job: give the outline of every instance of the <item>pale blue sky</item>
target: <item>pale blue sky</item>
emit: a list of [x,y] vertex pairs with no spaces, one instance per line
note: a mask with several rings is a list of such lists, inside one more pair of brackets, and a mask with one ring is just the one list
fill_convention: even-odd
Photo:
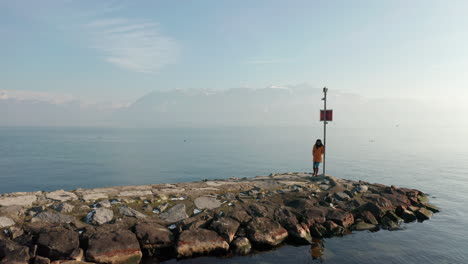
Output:
[[150,91],[183,88],[227,89],[237,87],[266,87],[272,85],[292,85],[302,83],[375,97],[401,97],[440,98],[443,102],[462,103],[468,99],[468,78],[465,73],[468,69],[468,1],[440,1],[430,0],[408,1],[347,1],[273,1],[223,1],[219,0],[181,1],[42,1],[0,0],[0,90],[20,90],[71,94],[76,97],[99,101],[132,101]]

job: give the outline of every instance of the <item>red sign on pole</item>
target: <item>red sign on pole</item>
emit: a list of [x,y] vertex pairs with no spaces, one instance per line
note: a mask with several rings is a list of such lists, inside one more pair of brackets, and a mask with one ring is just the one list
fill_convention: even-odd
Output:
[[326,121],[333,121],[333,110],[328,110],[327,108],[326,113],[326,114],[325,116],[325,112],[324,110],[320,110],[320,121],[324,121],[325,117],[326,116]]

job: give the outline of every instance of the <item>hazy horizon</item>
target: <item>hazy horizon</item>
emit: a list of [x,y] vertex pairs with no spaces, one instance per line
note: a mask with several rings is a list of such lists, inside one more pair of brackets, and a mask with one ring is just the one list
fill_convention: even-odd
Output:
[[452,1],[448,4],[437,0],[379,2],[367,0],[351,1],[236,1],[171,2],[163,1],[136,2],[95,1],[26,0],[0,2],[0,108],[0,126],[112,126],[135,127],[186,126],[272,126],[319,125],[317,114],[321,106],[321,88],[327,86],[330,90],[329,106],[335,110],[334,127],[362,127],[408,125],[416,127],[439,126],[462,128],[467,126],[468,79],[464,77],[468,55],[468,18],[464,12],[468,7],[467,1]]
[[[57,97],[39,93],[35,95],[0,91],[0,108],[6,115],[0,116],[0,124],[4,126],[83,126],[118,127],[171,127],[248,126],[254,127],[277,126],[319,126],[318,113],[323,106],[322,91],[309,85],[303,84],[295,86],[270,87],[254,89],[248,88],[238,88],[222,90],[192,89],[184,89],[161,91],[154,91],[139,98],[132,103],[120,105],[114,104],[87,103],[73,98]],[[334,121],[330,125],[338,127],[356,128],[405,126],[414,127],[441,127],[468,128],[468,121],[464,118],[468,111],[468,107],[435,105],[429,101],[410,99],[388,98],[368,98],[359,95],[330,90],[328,97],[328,107],[335,111]]]

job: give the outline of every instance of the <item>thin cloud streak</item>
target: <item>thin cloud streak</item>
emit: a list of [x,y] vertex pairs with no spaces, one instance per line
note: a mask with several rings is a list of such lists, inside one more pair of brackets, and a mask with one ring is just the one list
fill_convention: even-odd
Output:
[[156,73],[163,67],[167,65],[176,63],[180,53],[180,48],[178,43],[170,37],[164,35],[160,32],[158,24],[147,20],[141,21],[136,21],[123,18],[115,18],[113,19],[103,19],[95,20],[85,25],[85,29],[91,33],[92,47],[104,53],[106,61],[122,68],[137,72],[148,73]]
[[244,64],[254,64],[252,65],[259,64],[274,64],[287,62],[289,60],[277,59],[266,59],[264,60],[249,60],[244,62]]

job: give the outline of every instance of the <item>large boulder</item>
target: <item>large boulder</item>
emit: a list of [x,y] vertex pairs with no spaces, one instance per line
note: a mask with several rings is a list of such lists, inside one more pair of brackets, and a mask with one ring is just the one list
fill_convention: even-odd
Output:
[[378,223],[378,222],[374,215],[369,211],[365,210],[365,211],[360,212],[360,215],[363,220],[368,223],[373,225],[377,225]]
[[123,216],[134,217],[138,219],[141,219],[146,218],[146,215],[132,208],[125,206],[121,206],[119,209],[120,214],[125,215]]
[[103,199],[108,199],[108,195],[105,193],[86,193],[88,194],[83,194],[83,200],[87,202],[92,201]]
[[15,225],[15,223],[12,219],[8,217],[0,216],[0,228],[10,227],[11,226]]
[[336,210],[333,210],[329,213],[328,218],[329,219],[345,228],[349,227],[350,226],[354,223],[354,218],[352,214],[348,212],[338,209],[334,209]]
[[211,223],[210,228],[211,229],[215,231],[229,243],[232,241],[240,225],[241,224],[237,221],[229,217],[221,217]]
[[367,211],[371,213],[374,217],[374,218],[379,219],[385,214],[386,210],[383,208],[374,203],[370,202],[367,202],[367,203],[361,206],[358,210],[361,212]]
[[343,227],[337,224],[333,221],[332,220],[328,220],[324,223],[324,227],[326,227],[327,231],[327,236],[340,236],[344,234],[345,230]]
[[37,201],[37,197],[34,195],[22,195],[20,196],[0,197],[0,206],[6,206],[4,207],[11,206],[15,206],[13,205],[22,206],[30,206],[35,202]]
[[231,243],[232,249],[232,251],[236,254],[241,255],[245,255],[249,253],[250,253],[252,246],[248,238],[244,237],[238,237]]
[[310,233],[315,237],[322,238],[320,237],[325,237],[327,233],[327,229],[322,224],[318,223],[314,223],[311,227],[310,225]]
[[299,223],[299,222],[293,212],[284,206],[276,209],[274,214],[275,220],[288,230],[289,235],[298,243],[311,244],[312,242],[312,238],[310,233],[309,228],[305,223]]
[[58,213],[46,212],[41,212],[36,215],[36,216],[32,218],[31,222],[37,222],[41,221],[49,223],[70,223],[74,221],[75,219],[71,216]]
[[421,221],[428,220],[433,214],[433,212],[425,208],[420,208],[419,210],[415,211],[415,214],[418,220]]
[[189,217],[186,212],[186,208],[185,204],[176,204],[165,212],[160,214],[160,218],[168,222],[176,222],[185,219]]
[[11,218],[14,220],[19,220],[23,218],[25,214],[26,210],[23,206],[17,205],[11,205],[13,206],[0,207],[0,216],[3,216]]
[[46,197],[49,199],[62,202],[74,200],[77,200],[78,198],[76,194],[62,190],[57,190],[57,191],[46,193]]
[[320,224],[321,224],[325,223],[326,219],[326,215],[328,214],[328,208],[319,206],[308,209],[306,210],[305,210],[302,215],[303,221],[305,223],[310,227],[314,225],[315,223]]
[[433,212],[434,213],[440,212],[440,208],[438,206],[428,203],[427,203],[423,206],[425,206],[425,208]]
[[79,251],[79,235],[78,233],[68,229],[62,228],[63,229],[58,229],[46,231],[39,234],[37,242],[37,251],[40,256],[47,257],[52,260],[68,259]]
[[149,256],[156,256],[163,255],[170,252],[174,246],[174,236],[172,232],[166,227],[156,223],[140,223],[135,226],[135,233],[138,240],[145,254]]
[[269,204],[259,203],[254,203],[256,204],[251,204],[248,208],[250,215],[252,215],[254,217],[272,217],[274,213],[275,207],[271,206],[267,205]]
[[142,257],[140,246],[135,234],[128,230],[123,229],[115,230],[104,230],[100,233],[99,229],[88,239],[88,248],[86,252],[86,261],[111,264],[139,264]]
[[249,222],[252,218],[247,212],[247,211],[240,206],[236,205],[235,205],[233,210],[227,214],[230,217],[234,219],[242,224],[245,224]]
[[402,209],[399,213],[399,215],[404,221],[408,223],[409,222],[415,221],[417,219],[415,214],[411,211],[407,209]]
[[355,230],[359,231],[368,230],[372,230],[376,229],[377,226],[373,224],[367,223],[361,220],[357,220],[359,221],[356,221],[352,228]]
[[287,230],[278,223],[268,218],[262,217],[254,218],[247,226],[247,234],[251,242],[256,246],[262,248],[268,248],[276,246],[280,244],[287,238],[288,234]]
[[182,232],[177,243],[177,256],[180,258],[185,258],[195,256],[211,254],[219,254],[226,253],[229,248],[229,244],[213,230],[201,229],[194,229],[186,230]]
[[409,198],[405,195],[397,192],[394,192],[390,194],[386,193],[383,193],[382,196],[388,200],[392,202],[392,203],[395,207],[400,205],[404,205],[408,206],[411,205],[411,202]]
[[52,208],[61,213],[71,213],[73,211],[74,207],[73,205],[66,203],[62,203],[52,206]]
[[10,240],[0,239],[0,263],[3,264],[28,264],[30,259],[29,248],[18,244],[17,243]]
[[199,197],[194,200],[195,206],[200,209],[213,209],[217,208],[221,206],[221,202],[216,199],[217,198],[204,196],[203,197]]
[[34,264],[50,264],[51,262],[52,261],[48,258],[40,256],[35,256],[33,263]]
[[101,225],[109,222],[113,220],[114,215],[112,210],[104,208],[98,208],[87,214],[86,221],[89,224],[97,225]]
[[395,210],[396,206],[389,200],[385,198],[378,194],[367,194],[362,196],[363,199],[368,202],[368,203],[362,206],[361,205],[361,210],[367,210],[371,212],[378,219],[379,219],[384,215],[386,211],[391,210]]
[[308,199],[300,198],[302,199],[297,199],[290,201],[285,204],[286,205],[293,208],[298,210],[299,211],[303,211],[303,210],[312,208],[316,206],[317,202],[318,201],[314,198]]

